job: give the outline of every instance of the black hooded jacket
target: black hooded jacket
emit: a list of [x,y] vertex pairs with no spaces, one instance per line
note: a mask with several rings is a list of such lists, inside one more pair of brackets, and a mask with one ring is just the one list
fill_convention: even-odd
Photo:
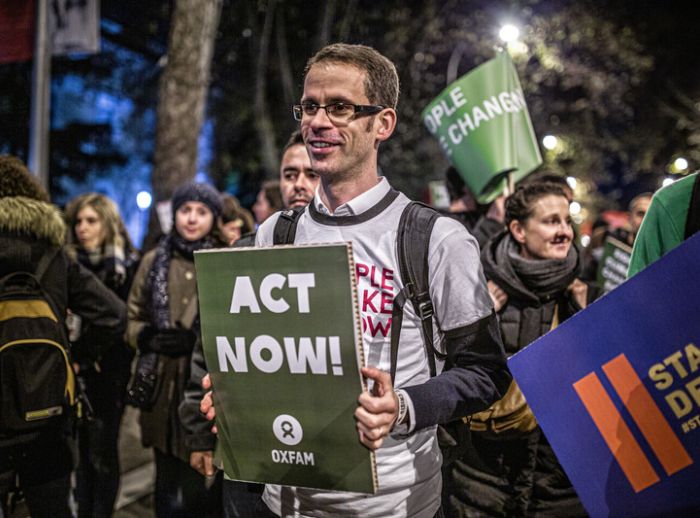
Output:
[[[65,317],[67,309],[81,316],[84,321],[91,323],[95,336],[116,337],[122,336],[126,325],[126,312],[124,303],[89,271],[71,259],[62,248],[65,232],[65,225],[60,211],[54,205],[32,199],[18,196],[0,198],[0,277],[19,271],[34,272],[41,257],[53,249],[60,248],[47,269],[41,283],[56,305],[59,315]],[[95,340],[96,345],[102,340]]]

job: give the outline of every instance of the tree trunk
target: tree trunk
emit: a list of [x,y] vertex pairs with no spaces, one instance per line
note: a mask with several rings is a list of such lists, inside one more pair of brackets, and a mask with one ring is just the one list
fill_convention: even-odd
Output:
[[276,43],[278,54],[278,64],[280,72],[281,83],[283,91],[285,106],[288,110],[291,110],[291,106],[299,101],[294,85],[294,81],[291,66],[291,62],[288,51],[286,29],[286,24],[283,11],[279,10],[277,14],[276,25]]
[[155,203],[168,199],[177,187],[195,177],[198,153],[198,140],[204,117],[205,102],[209,85],[211,63],[222,4],[222,0],[176,0],[171,22],[168,47],[167,61],[159,83],[159,94],[154,162],[151,181],[154,201],[149,222],[149,228],[143,247],[153,243],[160,232],[159,220],[155,212]]
[[335,0],[327,0],[324,4],[323,12],[319,24],[319,28],[317,38],[316,50],[319,50],[329,44],[332,24],[334,18],[336,5]]
[[357,0],[348,0],[345,4],[345,14],[342,19],[339,25],[340,27],[337,41],[348,41],[350,34],[350,28],[354,19],[357,5]]
[[275,139],[274,129],[267,103],[267,73],[269,57],[269,52],[276,1],[270,0],[267,7],[263,28],[259,40],[255,78],[255,86],[254,103],[256,127],[261,147],[261,159],[266,175],[275,172],[279,166],[279,162]]

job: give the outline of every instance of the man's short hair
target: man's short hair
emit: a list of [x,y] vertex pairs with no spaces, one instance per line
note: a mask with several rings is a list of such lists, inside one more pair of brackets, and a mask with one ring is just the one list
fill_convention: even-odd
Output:
[[374,49],[364,45],[353,45],[341,43],[336,43],[327,46],[318,51],[307,63],[304,73],[305,78],[313,65],[323,62],[349,64],[365,72],[365,93],[370,103],[377,104],[395,109],[398,103],[399,91],[399,78],[394,64],[387,58]]
[[287,142],[282,150],[282,156],[289,149],[294,146],[299,145],[305,145],[303,139],[302,135],[300,130],[295,130],[290,136]]

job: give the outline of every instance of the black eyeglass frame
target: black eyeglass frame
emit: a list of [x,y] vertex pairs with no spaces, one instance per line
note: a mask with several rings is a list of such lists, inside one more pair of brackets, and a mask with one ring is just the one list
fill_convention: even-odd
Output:
[[319,105],[315,103],[303,103],[295,105],[292,108],[293,115],[295,120],[301,122],[305,113],[305,107],[314,107],[314,114],[306,114],[310,116],[315,116],[319,109],[324,109],[329,119],[336,120],[336,117],[328,111],[328,108],[340,105],[347,107],[352,107],[354,111],[350,117],[360,114],[376,114],[387,107],[380,105],[359,105],[342,102],[339,101],[325,105]]

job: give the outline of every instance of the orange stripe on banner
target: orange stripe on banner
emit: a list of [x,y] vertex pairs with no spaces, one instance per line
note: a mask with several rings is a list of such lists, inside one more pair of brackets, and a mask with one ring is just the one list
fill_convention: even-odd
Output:
[[624,354],[621,354],[602,367],[609,380],[629,411],[632,417],[662,465],[667,474],[671,475],[692,464],[693,461],[665,418],[628,360]]
[[626,424],[595,373],[593,372],[573,384],[573,386],[619,465],[630,483],[635,492],[639,492],[658,482],[659,478]]

